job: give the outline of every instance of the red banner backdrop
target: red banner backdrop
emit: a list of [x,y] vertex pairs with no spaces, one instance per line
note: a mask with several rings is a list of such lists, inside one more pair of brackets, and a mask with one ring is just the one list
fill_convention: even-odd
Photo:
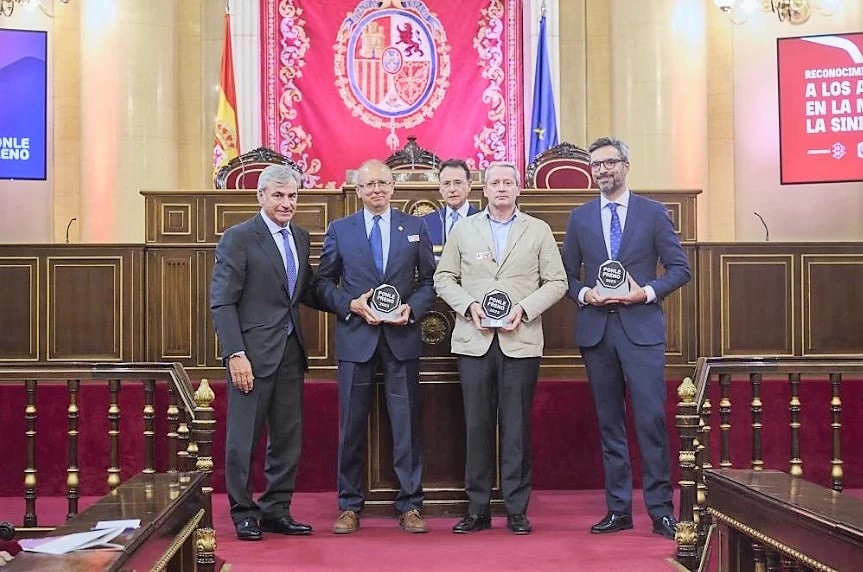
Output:
[[347,169],[354,169],[368,158],[385,158],[405,144],[409,135],[416,136],[420,146],[445,159],[453,157],[465,158],[472,168],[484,168],[490,161],[507,160],[523,165],[523,136],[522,20],[520,0],[326,0],[261,0],[263,139],[266,146],[292,158],[304,168],[307,186],[341,186]]

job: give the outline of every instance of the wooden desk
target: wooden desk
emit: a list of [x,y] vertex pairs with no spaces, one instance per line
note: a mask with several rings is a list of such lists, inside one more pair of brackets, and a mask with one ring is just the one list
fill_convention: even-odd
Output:
[[756,561],[769,564],[769,559],[785,559],[815,570],[860,570],[863,562],[863,502],[854,498],[779,471],[756,471],[745,469],[706,470],[705,475],[708,492],[708,507],[719,530],[719,554],[719,571],[757,570]]
[[[111,542],[124,546],[123,550],[84,550],[57,556],[23,552],[14,558],[7,569],[11,571],[37,570],[41,572],[145,570],[194,570],[196,561],[195,531],[204,514],[201,490],[206,474],[196,472],[183,474],[139,474],[125,482],[84,511],[47,536],[56,536],[89,530],[100,520],[141,518],[141,526],[116,538]],[[188,483],[180,483],[180,475],[189,476]]]

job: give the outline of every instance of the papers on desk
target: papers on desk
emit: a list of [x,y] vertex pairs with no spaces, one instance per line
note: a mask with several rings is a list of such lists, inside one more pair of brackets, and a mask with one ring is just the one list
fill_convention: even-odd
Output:
[[140,527],[141,519],[126,519],[124,520],[114,520],[98,521],[93,530],[113,528],[132,529],[136,529]]
[[137,528],[141,525],[139,518],[130,520],[108,521],[99,521],[94,530],[54,537],[47,537],[39,539],[23,539],[19,542],[24,551],[55,555],[65,554],[74,551],[92,548],[122,550],[123,546],[109,542],[129,528]]

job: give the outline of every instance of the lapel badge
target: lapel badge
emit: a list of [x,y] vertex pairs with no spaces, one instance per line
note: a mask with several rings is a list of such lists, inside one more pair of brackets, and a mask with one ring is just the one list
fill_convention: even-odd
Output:
[[398,226],[397,228],[399,232],[403,231],[403,226]]

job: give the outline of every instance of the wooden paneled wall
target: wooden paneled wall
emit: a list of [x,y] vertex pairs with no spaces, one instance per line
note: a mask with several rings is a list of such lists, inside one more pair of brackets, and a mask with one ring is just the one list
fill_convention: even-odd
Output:
[[[0,362],[49,362],[53,360],[115,361],[180,361],[196,376],[222,377],[217,339],[209,316],[209,285],[215,246],[224,229],[259,212],[253,191],[155,191],[146,193],[147,241],[145,245],[0,245]],[[697,356],[812,355],[851,355],[863,353],[863,244],[857,243],[696,243],[696,191],[643,192],[667,205],[693,266],[693,281],[664,302],[667,314],[669,378],[688,375]],[[564,298],[545,317],[546,352],[541,376],[583,380],[584,374],[578,351],[572,342],[575,314],[573,303]],[[296,222],[311,232],[312,264],[316,266],[328,222],[357,209],[356,194],[349,185],[343,190],[303,190]],[[440,301],[424,324],[425,349],[423,379],[451,379],[456,370],[449,348],[449,333],[453,320],[450,310]],[[520,200],[521,209],[547,220],[561,242],[571,208],[595,197],[594,191],[526,190]],[[328,379],[336,376],[332,348],[332,317],[304,309],[303,318],[310,345],[312,377]],[[408,212],[438,204],[440,197],[432,183],[412,182],[399,185],[393,202]]]
[[144,361],[144,246],[101,245],[95,246],[65,245],[1,245],[0,251],[0,363],[48,363],[54,361]]
[[[179,361],[188,369],[191,376],[224,379],[217,340],[209,313],[209,285],[216,243],[226,228],[259,212],[254,191],[146,191],[146,245],[0,245],[0,363],[18,362],[41,363],[53,360],[112,361]],[[677,380],[691,374],[698,355],[845,355],[863,352],[863,244],[817,243],[697,244],[695,191],[663,191],[641,193],[665,203],[692,263],[693,280],[666,300],[668,378]],[[421,430],[424,436],[424,483],[430,511],[460,514],[464,509],[464,422],[456,361],[450,353],[449,335],[455,318],[440,300],[423,322],[425,350],[421,365]],[[398,486],[392,468],[391,441],[383,388],[379,383],[369,422],[365,499],[367,510],[388,513]],[[541,377],[582,380],[586,378],[579,353],[573,343],[574,303],[564,298],[544,316],[545,348]],[[311,263],[316,267],[328,223],[358,209],[358,198],[350,185],[341,190],[302,190],[296,222],[311,232]],[[547,221],[561,243],[571,209],[595,197],[595,191],[559,190],[524,190],[519,207]],[[304,308],[302,318],[310,353],[311,379],[335,379],[333,317]],[[393,204],[404,211],[422,213],[440,203],[435,183],[421,179],[398,181]],[[480,205],[479,192],[472,199]]]

